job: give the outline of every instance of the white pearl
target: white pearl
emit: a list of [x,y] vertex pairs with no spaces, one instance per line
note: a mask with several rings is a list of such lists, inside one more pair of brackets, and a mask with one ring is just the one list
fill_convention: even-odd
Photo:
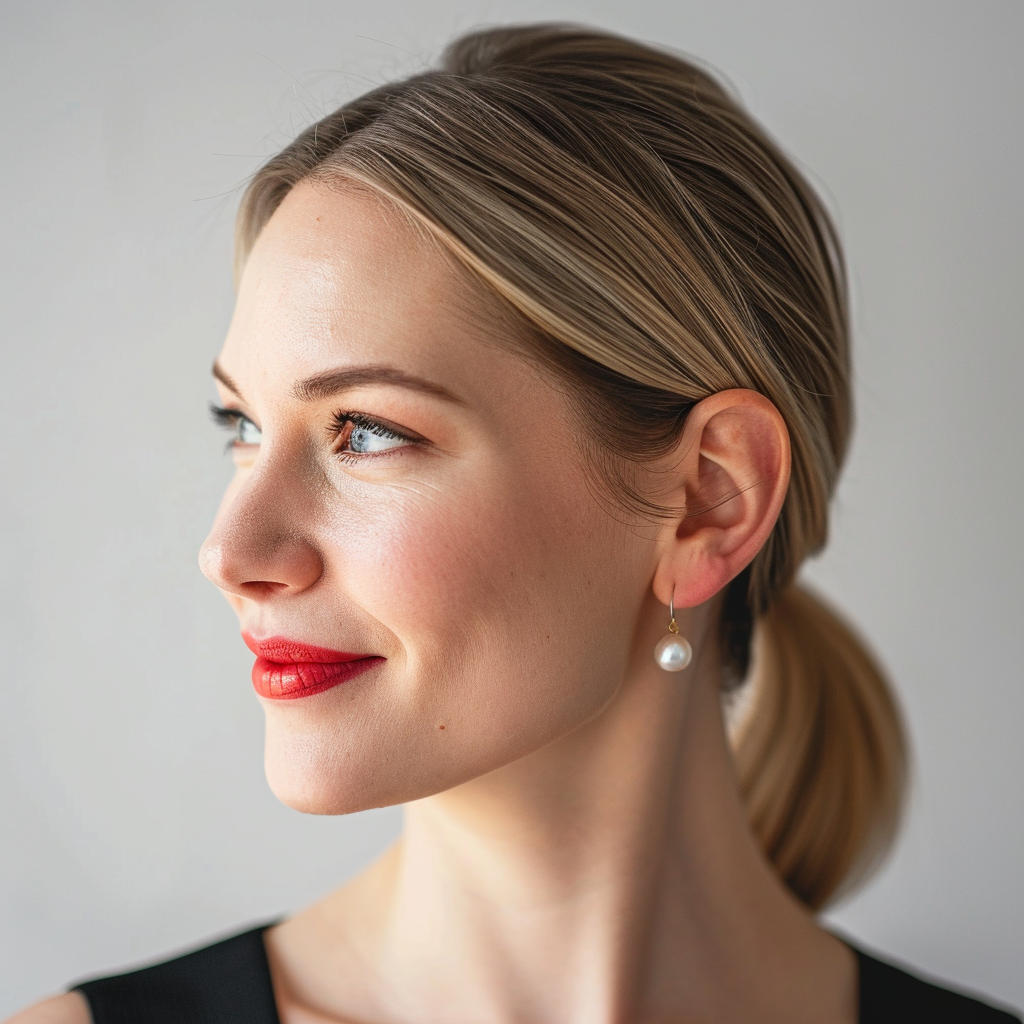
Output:
[[673,633],[667,633],[657,644],[654,651],[657,662],[664,670],[672,672],[684,669],[689,663],[692,657],[692,648],[689,642],[683,637]]

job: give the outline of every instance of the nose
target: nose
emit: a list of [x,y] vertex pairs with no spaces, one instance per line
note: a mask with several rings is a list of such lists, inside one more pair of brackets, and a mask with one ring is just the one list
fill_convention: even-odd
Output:
[[238,487],[230,487],[213,526],[199,553],[199,564],[206,577],[227,594],[259,600],[278,594],[302,592],[317,582],[324,573],[323,557],[309,530],[314,519],[310,510],[314,502],[289,493],[288,483],[268,468],[253,470]]

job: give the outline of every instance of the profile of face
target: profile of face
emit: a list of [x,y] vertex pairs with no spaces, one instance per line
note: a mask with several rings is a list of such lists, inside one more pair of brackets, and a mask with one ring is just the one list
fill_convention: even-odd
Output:
[[525,757],[594,718],[613,700],[634,658],[658,671],[648,648],[668,623],[650,589],[658,551],[651,532],[597,500],[568,401],[554,383],[513,347],[496,344],[476,286],[394,210],[366,192],[301,183],[289,193],[262,231],[245,266],[234,315],[219,359],[221,400],[235,426],[234,475],[199,558],[204,572],[226,595],[253,647],[273,638],[376,658],[362,672],[335,686],[293,700],[260,695],[266,717],[266,772],[274,794],[295,808],[316,813],[341,813],[418,799],[470,781]]

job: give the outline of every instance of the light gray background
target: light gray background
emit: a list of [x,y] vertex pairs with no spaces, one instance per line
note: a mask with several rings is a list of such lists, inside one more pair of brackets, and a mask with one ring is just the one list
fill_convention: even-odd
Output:
[[397,809],[338,819],[305,817],[276,803],[262,777],[262,720],[232,612],[196,568],[196,554],[230,470],[206,413],[208,374],[232,308],[228,247],[238,185],[266,155],[343,98],[426,61],[451,34],[480,23],[559,18],[581,19],[690,51],[718,67],[828,194],[841,224],[854,277],[859,427],[835,507],[832,545],[808,571],[868,634],[894,675],[912,727],[917,775],[911,818],[897,853],[869,888],[830,917],[863,943],[1020,1006],[1024,1003],[1024,910],[1021,743],[1022,483],[1022,173],[1020,45],[1024,37],[1024,5],[1014,0],[823,2],[819,0],[590,0],[583,2],[185,0],[171,4],[17,2],[0,5],[2,136],[2,353],[0,819],[0,1015],[85,973],[119,967],[303,905],[366,863],[399,829]]

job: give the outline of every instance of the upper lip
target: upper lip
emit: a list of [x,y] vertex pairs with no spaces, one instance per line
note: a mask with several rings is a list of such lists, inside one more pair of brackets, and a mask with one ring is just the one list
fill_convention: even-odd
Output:
[[267,661],[280,664],[313,663],[338,663],[374,656],[369,654],[340,651],[309,644],[279,636],[274,636],[258,639],[243,631],[242,637],[248,648],[257,656]]

